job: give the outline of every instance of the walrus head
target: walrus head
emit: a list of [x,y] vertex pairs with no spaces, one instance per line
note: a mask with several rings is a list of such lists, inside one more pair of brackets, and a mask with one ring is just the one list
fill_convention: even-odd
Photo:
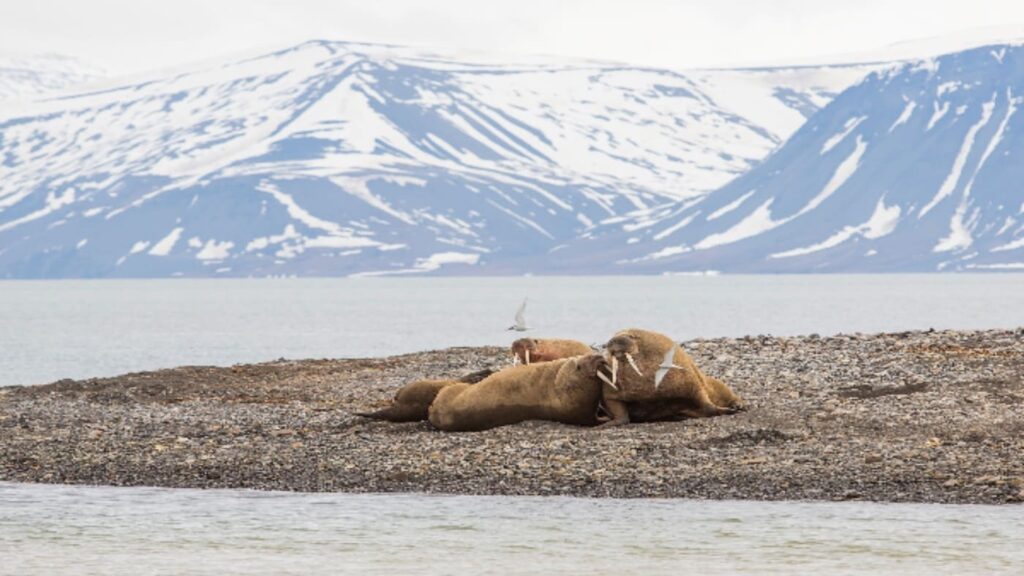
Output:
[[531,353],[536,351],[537,344],[537,340],[532,338],[521,338],[514,341],[511,348],[513,359],[513,365],[517,365],[521,362],[527,364],[531,364]]
[[617,381],[618,369],[619,361],[623,360],[628,363],[633,370],[639,375],[643,376],[633,356],[639,353],[638,336],[631,331],[624,331],[618,333],[611,339],[607,342],[605,349],[605,357],[608,361],[610,365],[612,376],[612,382],[610,383],[614,388]]
[[599,354],[592,354],[590,355],[578,357],[571,360],[576,369],[584,378],[589,379],[597,378],[610,385],[615,386],[611,381],[606,374],[611,374],[611,370],[608,362],[605,357]]

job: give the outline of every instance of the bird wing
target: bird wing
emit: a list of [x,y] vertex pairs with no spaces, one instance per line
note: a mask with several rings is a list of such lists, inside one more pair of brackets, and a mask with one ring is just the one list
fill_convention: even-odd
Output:
[[661,366],[664,367],[672,366],[673,364],[674,355],[675,351],[675,346],[669,348],[664,357]]
[[525,318],[524,314],[527,302],[525,298],[523,302],[519,307],[515,315],[516,326],[520,328],[525,328]]
[[670,369],[663,367],[659,367],[655,374],[655,388],[657,389],[666,375]]
[[655,389],[658,389],[662,381],[670,369],[675,368],[680,369],[682,368],[673,364],[675,350],[675,346],[671,346],[668,350],[665,355],[662,362],[655,375]]

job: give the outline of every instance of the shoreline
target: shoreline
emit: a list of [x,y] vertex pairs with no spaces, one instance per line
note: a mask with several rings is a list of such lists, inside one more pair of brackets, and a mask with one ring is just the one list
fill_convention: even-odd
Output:
[[144,485],[127,486],[102,484],[27,482],[0,480],[0,490],[6,487],[33,489],[70,489],[81,488],[87,490],[96,489],[118,491],[122,489],[131,489],[159,491],[191,491],[204,494],[219,494],[314,497],[335,495],[345,497],[349,496],[375,498],[465,498],[472,499],[503,498],[549,500],[576,500],[596,502],[609,501],[626,503],[643,501],[656,502],[681,502],[741,504],[752,502],[782,505],[790,504],[811,505],[825,504],[872,505],[878,506],[903,505],[990,509],[1007,509],[1006,502],[982,503],[908,502],[873,501],[858,499],[824,499],[818,500],[802,499],[757,500],[738,498],[707,498],[680,496],[665,497],[629,496],[624,497],[559,494],[531,495],[477,494],[442,492],[393,491],[389,492],[368,492],[340,491],[334,492],[218,487],[175,487]]
[[304,492],[396,493],[801,501],[859,500],[962,504],[1003,504],[1024,500],[1024,329],[969,331],[924,331],[869,335],[719,338],[682,343],[701,369],[724,380],[751,404],[748,412],[713,418],[596,429],[536,421],[474,433],[439,433],[426,423],[395,424],[364,419],[351,413],[385,405],[402,384],[418,378],[456,377],[477,370],[507,365],[507,351],[498,347],[458,348],[371,359],[281,361],[225,367],[187,367],[33,386],[0,388],[0,481],[193,488],[242,488]]

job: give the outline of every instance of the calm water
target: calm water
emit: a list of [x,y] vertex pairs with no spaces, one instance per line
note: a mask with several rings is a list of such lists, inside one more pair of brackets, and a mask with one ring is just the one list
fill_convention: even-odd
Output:
[[774,503],[540,498],[350,495],[314,495],[220,491],[33,486],[0,483],[0,572],[6,574],[213,574],[548,574],[614,573],[644,575],[670,573],[845,574],[913,573],[918,574],[1019,574],[1024,562],[1024,515],[1019,507],[899,505],[860,503]]
[[[1020,574],[1024,561],[1024,515],[1020,507],[616,500],[281,494],[247,492],[39,486],[0,483],[0,574],[220,574],[587,573],[837,573]],[[215,280],[0,282],[0,385],[27,384],[189,364],[225,364],[287,358],[375,356],[458,345],[506,344],[519,334],[505,331],[524,296],[531,298],[526,315],[535,335],[558,335],[600,343],[621,327],[640,326],[667,332],[680,339],[765,333],[789,334],[941,328],[983,328],[1024,326],[1024,275],[762,276],[602,278]]]
[[188,364],[228,364],[286,358],[377,356],[460,345],[506,344],[521,334],[505,331],[522,299],[528,296],[527,322],[535,328],[528,334],[570,337],[593,343],[604,341],[618,329],[635,326],[663,331],[681,339],[766,333],[782,335],[931,328],[983,328],[1024,326],[1024,274],[999,275],[878,275],[542,278],[391,278],[282,280],[0,281],[0,385],[45,383],[62,378],[81,378]]

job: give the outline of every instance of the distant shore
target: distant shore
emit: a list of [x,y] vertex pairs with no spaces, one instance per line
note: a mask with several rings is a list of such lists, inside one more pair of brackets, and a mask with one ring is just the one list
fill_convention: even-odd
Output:
[[1012,330],[907,332],[898,334],[743,338],[684,341],[683,345],[706,372],[722,378],[751,404],[747,413],[706,419],[591,430],[535,421],[478,433],[441,433],[424,423],[396,424],[367,420],[351,413],[386,404],[400,385],[418,378],[451,377],[508,364],[507,352],[499,347],[457,348],[377,359],[284,361],[228,367],[187,367],[39,386],[0,388],[0,481],[180,487],[224,487],[302,491],[401,492],[609,497],[671,497],[774,500],[789,499],[964,503],[1024,502],[1024,329]]

